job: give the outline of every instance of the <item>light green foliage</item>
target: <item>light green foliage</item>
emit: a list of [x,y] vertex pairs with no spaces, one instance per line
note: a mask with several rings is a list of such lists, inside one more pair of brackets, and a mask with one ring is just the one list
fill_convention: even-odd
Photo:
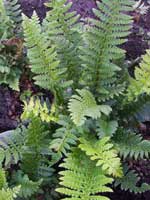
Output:
[[28,175],[24,175],[21,171],[18,171],[17,173],[12,176],[14,176],[13,178],[15,182],[19,185],[20,185],[20,189],[18,195],[18,196],[26,199],[30,199],[28,198],[30,197],[38,191],[42,182],[42,180],[36,181],[38,182],[33,182],[33,181],[29,179]]
[[105,137],[100,140],[96,140],[96,138],[92,137],[85,138],[81,137],[80,140],[79,148],[83,151],[89,156],[90,156],[91,160],[96,160],[96,166],[101,166],[102,168],[102,170],[104,170],[106,174],[112,175],[117,177],[118,176],[122,176],[122,170],[120,158],[118,157],[117,152],[113,146],[113,145],[111,142],[109,137]]
[[144,159],[142,158],[147,157],[148,158],[150,154],[150,141],[146,140],[143,140],[142,136],[138,134],[130,132],[123,131],[122,129],[117,132],[113,139],[115,141],[113,142],[115,147],[119,152],[120,154],[124,159],[128,157],[130,158],[139,159]]
[[111,107],[107,105],[97,105],[96,101],[95,101],[94,97],[88,90],[84,89],[81,90],[76,90],[79,95],[73,95],[69,102],[69,110],[71,113],[71,117],[74,123],[78,126],[79,126],[83,125],[86,119],[86,117],[90,117],[94,119],[100,118],[102,113],[103,113],[108,116],[111,111]]
[[51,2],[46,4],[50,9],[50,10],[47,14],[45,21],[43,23],[43,28],[47,33],[49,37],[49,38],[56,46],[57,53],[60,60],[60,65],[61,67],[65,67],[67,70],[66,76],[66,80],[72,80],[74,81],[73,85],[76,86],[79,79],[80,73],[80,64],[81,62],[79,56],[79,45],[81,45],[81,35],[79,34],[79,30],[78,28],[79,24],[75,23],[78,21],[79,17],[76,13],[75,11],[71,12],[69,11],[72,5],[72,3],[67,3],[67,1],[65,0],[52,0]]
[[[11,27],[12,29],[12,23],[8,16],[7,16],[4,4],[4,1],[2,0],[0,0],[0,39],[4,39],[9,38],[12,34],[12,32]],[[0,50],[1,48],[1,43],[0,45]]]
[[46,123],[53,121],[57,121],[57,119],[54,114],[55,114],[55,107],[54,105],[50,105],[50,103],[48,99],[45,102],[42,98],[36,97],[31,97],[29,101],[24,101],[24,111],[21,116],[22,120],[31,119],[33,117],[38,117],[44,122],[48,122]]
[[1,168],[0,171],[0,190],[5,187],[7,186],[7,182],[5,173],[4,169]]
[[7,200],[5,199],[9,200],[13,200],[17,198],[17,193],[18,193],[20,188],[18,187],[17,187],[13,189],[4,189],[0,190],[0,200]]
[[100,138],[103,137],[112,137],[115,133],[118,127],[118,122],[114,120],[112,121],[100,119],[100,120],[97,121],[97,129],[98,135]]
[[137,97],[142,94],[145,93],[148,95],[150,94],[150,83],[149,79],[150,75],[150,50],[147,50],[146,54],[143,56],[142,61],[140,65],[140,68],[136,67],[135,72],[135,79],[131,78],[131,81],[127,91],[127,96],[129,101],[137,100]]
[[55,50],[55,46],[53,44],[49,44],[48,35],[44,32],[42,32],[42,29],[39,23],[39,20],[35,13],[34,14],[31,19],[28,18],[24,16],[24,20],[23,24],[25,40],[26,41],[26,45],[28,48],[28,56],[30,60],[31,66],[31,70],[35,75],[34,77],[35,83],[43,88],[48,89],[54,93],[56,98],[58,98],[58,96],[61,96],[60,92],[60,88],[67,87],[65,86],[69,84],[69,82],[67,82],[63,81],[63,77],[64,73],[67,70],[64,68],[60,68],[59,65],[59,61],[57,57],[57,54]]
[[57,152],[52,155],[52,164],[59,161],[63,156],[63,155],[67,155],[68,151],[70,151],[71,148],[77,144],[77,139],[78,141],[77,134],[76,130],[77,131],[73,125],[72,127],[72,124],[68,117],[64,116],[60,116],[60,120],[57,122],[61,127],[55,130],[57,131],[53,134],[53,139],[50,145],[50,149],[51,149],[55,152]]
[[127,11],[132,10],[132,1],[128,0],[127,1],[121,0],[102,0],[102,2],[97,2],[98,9],[93,9],[94,13],[97,19],[89,19],[90,25],[85,33],[84,40],[85,44],[82,48],[82,56],[81,56],[83,63],[84,69],[83,73],[83,77],[82,77],[84,81],[86,86],[88,85],[100,101],[106,99],[113,98],[115,94],[118,95],[123,92],[124,88],[123,84],[121,85],[117,83],[117,79],[116,73],[121,69],[115,64],[114,64],[113,60],[120,58],[126,53],[118,46],[125,42],[130,30],[132,21],[131,17],[124,13]]
[[141,184],[142,185],[138,187],[137,184],[140,178],[139,178],[137,173],[133,170],[129,170],[128,166],[126,165],[124,165],[124,176],[121,178],[117,178],[115,182],[115,186],[116,186],[120,185],[122,190],[128,191],[129,190],[131,192],[138,193],[142,193],[150,190],[150,185],[149,185],[145,183]]
[[15,163],[15,164],[19,161],[21,157],[22,147],[24,145],[25,139],[25,129],[23,128],[22,130],[18,128],[18,129],[15,130],[11,132],[9,136],[7,136],[0,140],[0,165],[4,164],[4,166],[7,166],[11,164],[11,163]]
[[60,178],[60,185],[64,187],[62,187],[57,189],[57,191],[66,195],[70,197],[62,198],[65,200],[108,200],[110,199],[101,195],[97,195],[98,193],[105,192],[112,192],[112,189],[107,186],[107,184],[112,183],[113,179],[109,177],[105,176],[104,172],[102,171],[101,167],[95,167],[95,162],[90,160],[83,152],[78,149],[74,149],[73,153],[69,154],[68,156],[60,166],[66,169],[66,170],[60,172],[61,177]]

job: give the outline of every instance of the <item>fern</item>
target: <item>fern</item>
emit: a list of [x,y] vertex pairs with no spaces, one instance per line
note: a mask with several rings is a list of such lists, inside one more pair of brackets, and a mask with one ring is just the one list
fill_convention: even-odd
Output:
[[120,154],[124,159],[128,157],[133,158],[137,160],[138,159],[149,158],[150,150],[150,142],[147,140],[143,140],[141,135],[134,133],[123,131],[122,129],[117,132],[113,139],[114,143],[114,144],[116,148],[119,152]]
[[117,151],[114,148],[112,143],[110,143],[110,139],[109,137],[105,137],[100,140],[96,140],[96,138],[92,137],[90,137],[86,139],[84,138],[80,138],[80,143],[79,148],[83,151],[89,156],[90,156],[91,160],[95,160],[97,161],[96,166],[101,166],[102,168],[102,170],[106,171],[107,174],[115,176],[122,176],[122,171],[120,159],[117,155]]
[[139,178],[135,171],[133,170],[129,170],[128,166],[126,164],[124,167],[124,176],[121,178],[116,179],[115,184],[115,186],[119,186],[120,185],[122,190],[133,192],[137,194],[138,193],[142,193],[150,190],[150,185],[149,185],[145,183],[143,183],[139,188],[137,185],[138,181],[139,183]]
[[12,35],[12,29],[13,25],[12,22],[7,15],[3,0],[0,0],[0,39],[5,40],[3,39],[10,38]]
[[[46,137],[48,133],[41,121],[38,117],[34,117],[28,127],[25,139],[25,143],[23,149],[23,153],[22,163],[21,167],[24,173],[29,175],[29,177],[34,177],[35,179],[38,168],[38,167],[42,158],[42,152],[44,152],[44,150],[48,148],[48,142],[46,141]],[[32,163],[31,161],[32,159]]]
[[83,200],[100,200],[98,199],[104,200],[108,200],[108,198],[101,195],[97,195],[98,193],[103,192],[112,192],[111,188],[108,187],[107,184],[112,183],[113,179],[106,176],[103,172],[100,167],[95,167],[96,163],[87,158],[84,153],[78,149],[75,149],[72,153],[68,155],[68,156],[60,166],[66,169],[66,170],[60,172],[61,177],[60,179],[60,183],[63,187],[57,189],[57,191],[66,195],[70,197],[62,198],[68,200],[66,199],[78,200],[82,199]]
[[148,95],[150,94],[150,84],[148,80],[150,75],[150,67],[149,69],[150,61],[150,50],[147,50],[146,56],[145,54],[143,57],[143,59],[140,65],[140,68],[136,68],[135,71],[135,79],[131,78],[131,82],[128,88],[127,92],[127,96],[129,101],[137,100],[137,97],[142,94],[145,93]]
[[106,115],[108,115],[111,111],[111,107],[107,105],[97,105],[95,100],[93,96],[88,90],[84,89],[80,90],[77,90],[77,93],[80,95],[73,95],[71,99],[70,98],[69,106],[69,110],[71,113],[71,117],[74,123],[79,126],[83,125],[86,119],[86,116],[91,118],[96,119],[101,117],[101,113],[103,113]]
[[32,182],[34,181],[30,180],[28,176],[23,174],[22,171],[19,171],[13,175],[13,180],[18,184],[16,185],[20,185],[20,190],[18,194],[18,196],[23,198],[27,199],[37,192],[39,189],[42,182],[42,180],[36,181],[38,182]]
[[61,127],[55,130],[57,131],[53,134],[53,139],[50,145],[50,149],[51,149],[56,153],[52,154],[52,159],[51,163],[54,164],[54,163],[59,161],[63,156],[63,155],[67,155],[68,151],[70,151],[71,147],[76,145],[77,140],[78,140],[76,131],[74,127],[72,125],[66,116],[60,116],[60,121],[59,119],[58,123]]
[[47,35],[43,32],[41,26],[40,26],[38,17],[34,14],[31,19],[28,18],[24,16],[24,21],[23,23],[26,45],[28,48],[28,56],[30,60],[31,66],[31,70],[35,75],[34,77],[35,83],[43,88],[51,90],[55,95],[56,99],[57,98],[62,95],[60,95],[61,88],[64,88],[70,84],[71,83],[63,81],[63,75],[66,70],[67,69],[61,68],[59,66],[59,61],[57,58],[57,54],[55,50],[55,46],[53,44],[49,44],[48,39],[48,35]]
[[22,147],[24,145],[25,139],[25,129],[23,128],[22,130],[19,128],[13,131],[9,134],[3,137],[1,141],[0,139],[0,162],[1,166],[3,162],[4,166],[7,166],[11,164],[11,163],[15,163],[15,164],[19,161],[21,157]]
[[[22,120],[31,119],[34,117],[38,117],[44,122],[48,122],[46,123],[53,121],[57,121],[57,117],[55,115],[55,106],[53,105],[51,106],[49,101],[47,98],[45,102],[41,96],[41,98],[34,96],[36,97],[31,97],[29,101],[24,101],[24,111],[21,116]],[[34,110],[33,108],[34,106]]]
[[[117,94],[117,95],[125,89],[121,86],[116,86],[116,72],[121,69],[115,64],[114,64],[113,60],[120,58],[126,53],[121,48],[117,47],[122,44],[126,41],[125,37],[129,35],[132,21],[130,16],[125,14],[126,11],[132,10],[132,1],[128,0],[127,1],[119,0],[107,0],[109,1],[102,0],[102,2],[97,2],[98,9],[93,10],[95,15],[97,19],[90,19],[91,25],[86,33],[84,38],[85,44],[82,48],[83,55],[81,56],[83,63],[84,68],[83,75],[83,79],[86,85],[88,85],[100,101],[102,97],[102,100],[111,98]],[[116,91],[118,87],[118,92]],[[116,90],[114,93],[114,89]]]
[[14,23],[16,25],[21,24],[22,20],[21,12],[20,3],[19,5],[18,0],[5,0],[5,5],[7,14]]
[[97,121],[97,128],[96,132],[97,132],[99,137],[112,137],[113,135],[116,131],[118,127],[118,122],[114,120],[113,121],[105,120],[100,119],[100,120]]
[[19,188],[17,187],[13,189],[4,189],[0,190],[0,200],[7,200],[5,199],[9,200],[13,200],[17,198],[17,194],[19,190]]
[[78,29],[79,24],[76,23],[79,18],[79,16],[75,13],[77,12],[70,12],[70,9],[72,5],[71,1],[69,4],[66,0],[56,0],[54,1],[50,1],[52,2],[46,4],[50,10],[47,14],[45,21],[43,22],[43,26],[44,30],[48,33],[50,40],[56,45],[56,49],[58,53],[58,56],[61,62],[60,61],[60,66],[63,67],[67,68],[66,79],[67,80],[73,80],[74,82],[74,87],[76,87],[80,74],[80,65],[79,50],[79,46],[81,42],[81,36]]
[[4,189],[7,185],[6,175],[4,169],[1,168],[0,171],[0,191],[3,187]]

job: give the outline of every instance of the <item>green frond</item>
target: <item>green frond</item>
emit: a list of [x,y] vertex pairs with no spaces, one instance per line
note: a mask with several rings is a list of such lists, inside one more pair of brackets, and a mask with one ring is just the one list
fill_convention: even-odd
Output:
[[63,78],[64,72],[67,70],[64,68],[60,68],[59,66],[59,62],[55,48],[54,44],[49,44],[49,39],[45,32],[42,32],[42,29],[39,23],[39,20],[35,12],[30,20],[28,17],[24,16],[23,26],[24,30],[24,34],[27,48],[28,48],[28,55],[31,65],[31,70],[35,75],[34,77],[35,83],[43,88],[48,89],[54,93],[57,99],[57,95],[59,95],[56,91],[60,92],[60,88],[64,88],[67,84],[64,80],[63,82]]
[[83,90],[76,90],[79,95],[73,95],[69,102],[68,108],[69,106],[69,110],[71,113],[71,117],[74,123],[78,126],[79,126],[83,125],[86,119],[86,117],[90,117],[94,119],[100,118],[102,113],[103,113],[108,116],[111,111],[111,107],[107,105],[97,105],[93,95],[87,90],[85,89],[81,89]]
[[0,142],[0,165],[4,164],[4,166],[7,166],[13,163],[15,163],[15,164],[20,160],[22,151],[22,146],[24,145],[25,139],[25,131],[24,127],[23,129],[18,128],[18,129],[12,131],[7,137],[7,134],[5,138],[5,135]]
[[74,146],[75,146],[78,139],[75,127],[74,128],[72,124],[66,116],[60,116],[60,120],[57,122],[61,127],[55,130],[57,131],[53,134],[53,139],[50,144],[50,150],[51,148],[54,152],[54,154],[52,154],[52,159],[51,163],[54,164],[54,163],[59,161],[63,156],[63,155],[67,155],[68,151],[70,151],[73,145]]
[[76,13],[75,11],[71,12],[70,11],[72,4],[70,1],[68,4],[67,0],[56,0],[54,1],[50,1],[52,2],[46,4],[50,9],[47,14],[45,21],[43,23],[43,27],[44,31],[46,31],[48,35],[50,40],[56,45],[56,49],[60,60],[60,67],[65,67],[67,70],[66,76],[66,80],[73,80],[74,82],[74,86],[76,86],[80,76],[80,66],[79,49],[79,45],[81,45],[81,34],[79,34],[80,29],[79,31],[78,28],[79,24],[75,23],[78,21],[79,17]]
[[33,181],[29,179],[28,175],[25,175],[21,172],[23,171],[18,171],[17,173],[13,175],[13,179],[16,183],[16,184],[20,186],[20,190],[18,194],[18,196],[23,198],[27,199],[37,192],[39,189],[42,182],[42,180],[36,181],[38,182],[33,182]]
[[146,140],[143,140],[142,136],[139,134],[124,131],[121,129],[122,130],[118,130],[118,132],[114,135],[113,142],[115,147],[123,158],[128,158],[126,157],[132,158],[136,160],[138,159],[149,158],[150,152],[150,141]]
[[112,175],[116,177],[122,176],[122,170],[121,163],[120,159],[117,154],[118,153],[115,149],[113,145],[110,141],[110,139],[109,137],[105,137],[99,140],[91,136],[86,139],[82,137],[82,138],[78,139],[80,140],[79,148],[83,151],[89,156],[90,156],[91,160],[96,160],[96,166],[101,166],[102,168],[102,170],[104,170],[106,174]]
[[20,187],[16,187],[12,189],[7,188],[9,189],[4,189],[4,187],[1,191],[0,189],[0,200],[13,200],[17,198],[17,195],[20,189]]
[[53,121],[57,121],[57,119],[55,115],[55,108],[54,104],[50,105],[50,103],[48,99],[47,98],[45,102],[42,97],[38,97],[34,96],[36,97],[31,97],[29,101],[24,101],[24,111],[21,116],[21,118],[22,120],[31,119],[35,117],[39,117],[43,122],[48,122],[46,123]]
[[[24,173],[30,175],[28,176],[33,177],[35,178],[40,162],[45,151],[45,149],[48,149],[48,145],[49,141],[46,138],[46,137],[48,133],[47,129],[45,129],[45,127],[40,119],[41,118],[36,117],[32,119],[31,123],[30,123],[26,132],[25,143],[23,148],[22,159],[22,163],[21,167]],[[32,159],[32,163],[31,161]]]
[[147,50],[145,56],[144,54],[143,59],[140,65],[140,68],[136,67],[135,70],[135,79],[131,78],[131,81],[127,91],[127,96],[129,101],[137,100],[137,97],[142,94],[144,93],[148,95],[150,94],[150,83],[149,79],[150,75],[150,50]]
[[6,175],[4,170],[2,167],[0,170],[0,191],[3,187],[4,189],[7,185]]
[[106,176],[102,170],[101,167],[95,167],[96,164],[95,161],[91,161],[82,151],[78,149],[74,149],[73,153],[70,153],[68,156],[60,166],[61,167],[65,168],[66,170],[60,172],[61,177],[60,178],[60,185],[63,186],[55,190],[58,192],[70,197],[62,198],[65,200],[95,200],[100,200],[98,199],[105,200],[109,200],[109,198],[103,196],[97,193],[106,192],[112,192],[112,189],[107,186],[107,184],[112,183],[113,179],[109,177]]
[[[6,10],[4,5],[4,1],[2,0],[0,0],[0,39],[4,39],[8,38],[12,36],[12,29],[13,25],[12,22],[7,15]],[[1,49],[1,45],[0,47]]]
[[127,191],[133,192],[137,194],[138,193],[142,193],[150,190],[150,185],[149,185],[145,183],[141,184],[141,186],[137,186],[137,182],[138,183],[140,178],[138,176],[134,170],[129,170],[128,166],[126,164],[124,167],[124,176],[121,178],[117,178],[115,181],[115,186],[119,186],[120,184],[121,189]]
[[97,134],[100,138],[103,137],[112,137],[113,135],[116,131],[118,127],[118,122],[114,120],[113,121],[105,120],[99,119],[101,120],[97,120],[96,125],[97,125],[97,129],[96,130]]
[[[125,14],[127,11],[132,10],[132,0],[122,1],[124,0],[102,0],[101,2],[97,2],[98,9],[93,10],[95,15],[97,19],[90,19],[90,25],[84,36],[85,45],[82,48],[82,56],[81,56],[83,64],[84,70],[82,78],[84,81],[97,96],[101,101],[101,97],[107,99],[119,94],[123,89],[117,91],[119,92],[114,92],[115,85],[117,89],[116,82],[116,73],[121,69],[112,61],[119,58],[124,56],[125,51],[118,47],[122,44],[126,42],[126,37],[129,35],[132,21],[132,19],[129,15]],[[114,89],[111,90],[112,86]]]
[[21,7],[18,1],[19,0],[5,0],[5,6],[7,14],[14,23],[15,25],[16,23],[16,25],[21,23],[22,21],[21,11]]

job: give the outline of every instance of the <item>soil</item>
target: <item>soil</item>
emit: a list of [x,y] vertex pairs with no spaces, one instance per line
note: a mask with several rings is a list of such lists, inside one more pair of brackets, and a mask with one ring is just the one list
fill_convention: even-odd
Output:
[[[150,38],[150,10],[144,15],[134,12],[130,14],[134,17],[134,24],[131,35],[129,37],[127,42],[122,46],[127,52],[126,57],[128,61],[134,62],[134,60],[141,56],[150,45],[148,41]],[[19,117],[22,111],[22,105],[19,99],[19,93],[15,92],[4,86],[0,86],[0,132],[13,129],[17,126]],[[43,20],[46,15],[47,10],[43,4],[48,0],[19,0],[23,13],[30,17],[32,16],[34,10],[36,11],[41,21]],[[82,18],[89,17],[93,17],[92,8],[96,6],[95,0],[73,0],[73,5],[71,10],[76,10],[80,15],[81,13]],[[113,200],[150,200],[150,191],[143,194],[137,195],[132,194],[128,192],[123,192],[118,188],[114,189],[114,193],[109,196]],[[142,176],[147,183],[150,183],[150,162],[146,161],[142,161],[137,164],[139,171],[140,175],[142,172]],[[21,90],[25,90],[30,87],[34,90],[34,86],[27,80],[23,78],[24,87],[21,83]],[[150,122],[148,121],[146,124],[146,128],[149,127]],[[150,131],[146,134],[150,135]],[[142,1],[145,2],[147,5],[147,1]],[[51,98],[50,94],[47,95]],[[38,92],[36,90],[33,92]],[[72,0],[67,0],[70,1]]]

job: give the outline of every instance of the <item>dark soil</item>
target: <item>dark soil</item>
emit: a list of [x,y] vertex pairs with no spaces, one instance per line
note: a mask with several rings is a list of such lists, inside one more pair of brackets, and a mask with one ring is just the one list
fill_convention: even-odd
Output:
[[[126,44],[122,45],[127,51],[126,56],[128,60],[133,61],[142,55],[149,46],[148,42],[150,29],[150,11],[145,15],[142,16],[134,12],[130,14],[134,16],[134,26]],[[0,86],[0,132],[7,130],[14,129],[18,124],[17,120],[22,112],[22,108],[21,103],[19,99],[20,94],[11,90],[6,88],[7,87]],[[22,10],[27,16],[31,17],[35,9],[41,21],[43,20],[46,14],[47,9],[45,8],[44,4],[47,0],[19,0]],[[96,6],[95,0],[73,0],[72,10],[76,10],[83,18],[88,17],[93,17],[93,13],[91,8]],[[150,191],[140,195],[135,195],[128,192],[123,192],[118,188],[114,189],[114,193],[109,196],[113,200],[150,200]],[[139,162],[141,163],[137,163],[137,170],[139,173],[147,183],[150,183],[150,162],[144,161]],[[25,90],[30,88],[31,85],[31,90],[34,90],[32,84],[27,80],[23,80],[21,86],[21,90]],[[150,122],[146,123],[150,124]]]

